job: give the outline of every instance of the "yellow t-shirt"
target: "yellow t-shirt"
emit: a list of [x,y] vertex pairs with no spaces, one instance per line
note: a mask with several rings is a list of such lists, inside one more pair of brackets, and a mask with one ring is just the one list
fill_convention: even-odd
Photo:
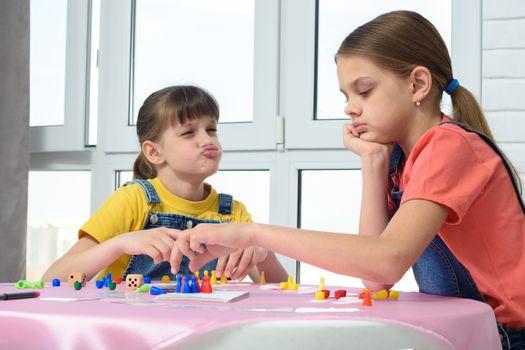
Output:
[[[79,238],[89,235],[100,243],[108,240],[120,234],[134,231],[143,230],[150,208],[143,188],[137,184],[132,184],[116,190],[80,229],[78,234]],[[179,214],[205,220],[228,220],[232,222],[252,222],[252,217],[241,202],[233,200],[232,205],[232,215],[218,215],[218,194],[210,185],[204,184],[209,190],[209,196],[201,201],[190,201],[176,196],[167,190],[158,178],[148,180],[154,187],[160,199],[160,204],[154,204],[151,210],[155,212]],[[108,272],[115,276],[122,276],[130,260],[131,255],[122,255],[98,275],[105,276]]]

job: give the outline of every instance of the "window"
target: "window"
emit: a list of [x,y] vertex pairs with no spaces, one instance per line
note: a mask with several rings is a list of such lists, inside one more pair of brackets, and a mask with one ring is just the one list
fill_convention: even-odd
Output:
[[77,234],[78,230],[89,217],[90,211],[91,173],[87,171],[30,171],[28,181],[28,222],[27,245],[27,258],[26,267],[28,280],[39,280],[51,264],[65,253],[78,239]]

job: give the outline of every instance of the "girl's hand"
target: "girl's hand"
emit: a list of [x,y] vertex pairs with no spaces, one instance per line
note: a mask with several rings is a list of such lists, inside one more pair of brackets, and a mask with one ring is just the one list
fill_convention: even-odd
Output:
[[229,224],[200,224],[191,229],[178,232],[177,239],[173,246],[170,259],[170,263],[174,274],[178,272],[183,256],[187,256],[191,260],[190,265],[190,270],[195,271],[209,261],[215,258],[231,254],[241,249],[253,246],[252,239],[247,229],[250,224],[242,223],[231,223]]
[[179,230],[162,227],[157,228],[131,232],[119,235],[114,238],[115,242],[123,254],[135,255],[144,254],[150,256],[155,264],[165,261],[169,261],[172,250],[175,240],[180,232]]
[[227,277],[236,280],[241,280],[245,278],[257,264],[265,260],[268,254],[267,249],[257,246],[253,246],[248,248],[239,250],[227,256],[223,256],[218,259],[216,270],[217,277],[219,277],[223,274]]
[[362,157],[379,154],[386,156],[387,159],[391,152],[391,145],[368,141],[361,139],[359,133],[353,128],[352,123],[348,123],[343,125],[343,142],[345,147],[354,153]]

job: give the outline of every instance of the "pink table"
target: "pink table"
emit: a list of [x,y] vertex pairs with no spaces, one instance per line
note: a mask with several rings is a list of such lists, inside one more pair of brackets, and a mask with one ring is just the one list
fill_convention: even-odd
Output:
[[[127,290],[124,284],[118,285],[116,290],[96,289],[93,282],[78,292],[64,283],[61,287],[47,287],[40,290],[42,298],[0,301],[0,348],[23,349],[27,348],[50,349],[118,349],[122,348],[143,349],[201,349],[206,347],[234,349],[243,346],[253,349],[267,349],[274,346],[289,348],[351,348],[368,349],[391,348],[460,349],[501,349],[493,313],[489,306],[478,302],[456,298],[438,297],[415,293],[400,293],[399,300],[375,300],[373,307],[364,307],[359,303],[337,304],[333,298],[321,303],[312,302],[313,293],[299,294],[295,292],[262,289],[257,285],[227,285],[230,290],[249,290],[249,297],[231,303],[173,300],[160,300],[150,295]],[[44,298],[98,298],[71,302],[43,300]],[[0,284],[0,293],[19,292],[12,284]],[[357,289],[344,288],[351,293],[359,293]]]

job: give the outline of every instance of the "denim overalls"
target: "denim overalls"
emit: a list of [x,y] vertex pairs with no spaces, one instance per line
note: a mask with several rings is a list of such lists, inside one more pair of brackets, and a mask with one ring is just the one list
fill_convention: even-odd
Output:
[[[463,266],[448,248],[439,235],[436,235],[412,268],[420,292],[436,295],[462,297],[485,302],[467,268]],[[392,179],[396,174],[400,175],[405,161],[403,152],[400,146],[395,143],[390,160],[389,175],[391,190],[390,194],[398,209],[403,193]],[[525,349],[525,330],[511,330],[506,328],[498,323],[498,329],[502,338],[503,349],[510,349],[512,343],[512,349]],[[474,132],[478,135],[499,155],[511,177],[518,199],[525,215],[525,208],[516,183],[512,175],[510,165],[495,144],[486,136],[460,124],[452,121],[439,124],[452,124],[457,125],[469,132]]]
[[[160,203],[159,196],[151,183],[145,180],[134,180],[123,185],[137,184],[141,186],[145,193],[150,209],[143,230],[160,227],[164,227],[181,230],[194,227],[201,223],[220,223],[224,221],[220,220],[204,220],[178,214],[154,212],[152,209],[155,205]],[[128,274],[141,274],[145,276],[149,276],[152,280],[159,280],[165,275],[169,276],[172,281],[176,277],[170,272],[171,265],[167,262],[162,262],[156,265],[153,262],[152,258],[147,255],[133,255],[130,260],[123,277],[125,279]],[[227,216],[228,221],[232,212],[232,203],[233,199],[231,195],[220,193],[219,197],[218,214]],[[189,260],[185,255],[181,262],[178,274],[185,275],[193,274],[189,269]],[[203,266],[199,272],[202,277],[205,269],[209,271],[216,269],[217,259],[214,259]]]

